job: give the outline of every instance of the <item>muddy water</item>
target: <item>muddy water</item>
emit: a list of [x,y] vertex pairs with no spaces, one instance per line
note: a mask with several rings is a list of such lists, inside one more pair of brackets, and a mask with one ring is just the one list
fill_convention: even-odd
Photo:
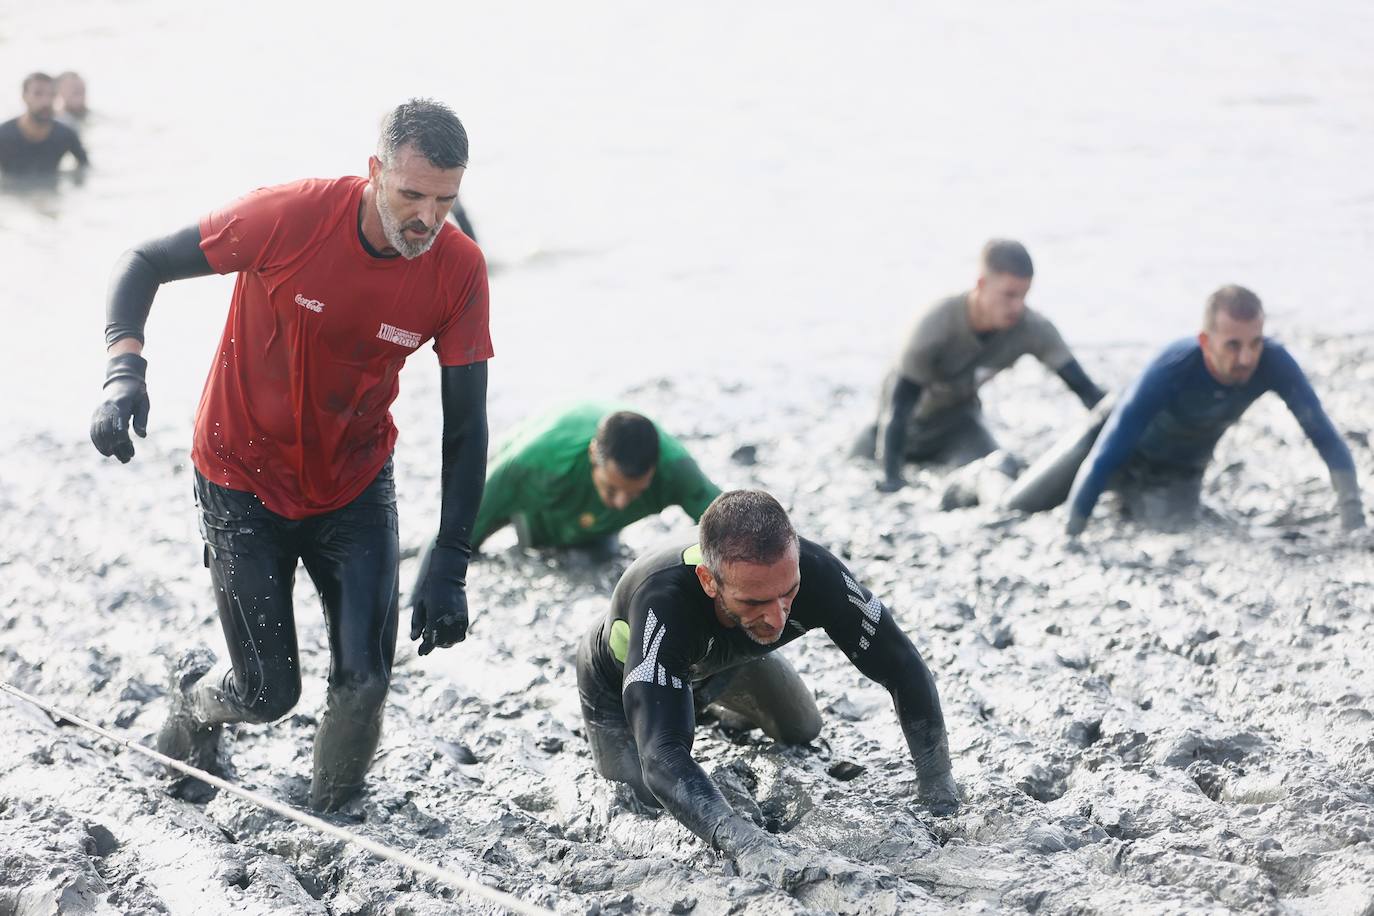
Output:
[[[1340,535],[1322,466],[1277,398],[1263,399],[1222,443],[1204,492],[1208,517],[1192,535],[1138,531],[1103,508],[1078,547],[1064,545],[1057,515],[1008,520],[986,505],[940,512],[949,478],[924,470],[896,497],[873,492],[873,469],[848,466],[841,456],[873,393],[830,378],[756,369],[748,378],[722,377],[654,380],[624,394],[672,421],[710,474],[724,484],[765,486],[785,500],[802,532],[834,548],[888,602],[930,663],[942,693],[965,810],[936,820],[914,803],[914,777],[889,700],[817,632],[785,650],[816,693],[827,724],[815,745],[791,749],[711,723],[700,727],[695,752],[733,802],[830,875],[789,896],[741,878],[670,818],[647,816],[592,772],[579,718],[572,665],[575,640],[597,616],[631,553],[688,524],[677,510],[629,529],[624,554],[608,568],[575,557],[526,554],[500,536],[470,575],[475,622],[466,644],[419,659],[407,643],[400,649],[385,736],[366,797],[339,817],[340,824],[567,913],[650,912],[700,913],[1119,912],[1370,913],[1374,890],[1374,541]],[[439,914],[488,908],[222,795],[200,805],[169,797],[141,762],[6,697],[0,704],[0,913]],[[193,643],[221,648],[195,532],[184,441],[155,434],[128,468],[102,467],[86,445],[35,434],[6,451],[0,542],[0,673],[20,686],[146,739],[162,720],[164,659]],[[238,781],[291,802],[304,800],[327,663],[320,607],[303,576],[296,588],[306,692],[294,715],[271,726],[228,729]],[[1374,337],[1290,339],[1354,451],[1363,480],[1374,479],[1367,406]],[[1027,457],[1049,444],[1077,402],[1035,365],[1023,364],[993,382],[987,400],[1002,443]],[[412,436],[398,458],[407,587],[433,516],[435,425],[419,410],[397,417]],[[1089,372],[1117,383],[1148,354],[1141,349],[1085,352]],[[756,464],[731,460],[740,444],[754,445]],[[89,496],[113,472],[123,486]]]

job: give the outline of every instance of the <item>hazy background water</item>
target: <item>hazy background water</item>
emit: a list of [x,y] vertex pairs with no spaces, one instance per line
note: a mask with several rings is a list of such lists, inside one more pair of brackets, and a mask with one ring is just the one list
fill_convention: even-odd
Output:
[[[102,380],[104,291],[111,264],[128,244],[189,224],[205,211],[253,187],[304,177],[363,173],[381,115],[408,95],[430,95],[449,102],[468,125],[473,157],[462,191],[493,271],[493,417],[506,421],[554,398],[618,391],[645,378],[779,368],[873,387],[914,307],[969,283],[978,246],[989,235],[1015,236],[1028,244],[1039,269],[1031,301],[1055,318],[1073,345],[1162,342],[1194,331],[1203,297],[1223,281],[1249,284],[1269,303],[1273,328],[1371,329],[1365,279],[1374,242],[1374,7],[1362,0],[1321,3],[813,3],[328,5],[257,1],[192,6],[155,1],[0,3],[0,113],[19,113],[19,82],[30,69],[82,71],[96,116],[85,135],[95,166],[85,185],[29,197],[0,196],[0,423],[10,439],[41,429],[82,438]],[[148,328],[154,427],[187,432],[229,298],[230,279],[182,282],[161,291]],[[432,395],[433,357],[412,358],[405,387]]]

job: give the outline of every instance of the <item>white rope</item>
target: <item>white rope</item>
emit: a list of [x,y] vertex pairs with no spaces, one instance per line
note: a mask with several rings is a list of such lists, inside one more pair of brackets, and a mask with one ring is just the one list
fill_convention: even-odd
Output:
[[484,898],[513,912],[535,916],[551,916],[553,911],[528,903],[512,895],[487,886],[470,877],[435,866],[402,851],[359,835],[254,792],[235,785],[200,769],[169,757],[42,701],[4,681],[0,681],[0,688],[60,719],[69,721],[163,764],[303,825],[356,846],[380,858],[394,862],[465,892]]

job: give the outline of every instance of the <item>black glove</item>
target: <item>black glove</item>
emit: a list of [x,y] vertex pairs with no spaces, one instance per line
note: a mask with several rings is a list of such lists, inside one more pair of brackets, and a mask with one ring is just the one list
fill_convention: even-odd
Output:
[[128,432],[130,425],[140,437],[145,437],[149,406],[145,376],[148,362],[138,354],[124,353],[112,357],[107,364],[106,380],[103,387],[105,400],[96,410],[92,419],[90,433],[92,441],[98,451],[105,456],[115,455],[122,463],[128,463],[135,454],[134,447]]
[[465,587],[465,578],[470,556],[459,548],[436,545],[431,550],[422,569],[414,593],[410,640],[423,638],[417,652],[423,657],[436,647],[446,648],[464,640],[468,624],[468,611]]

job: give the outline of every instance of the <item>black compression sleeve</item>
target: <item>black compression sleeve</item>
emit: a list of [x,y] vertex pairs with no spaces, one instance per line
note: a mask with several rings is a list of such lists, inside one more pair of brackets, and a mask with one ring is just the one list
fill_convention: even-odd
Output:
[[629,684],[623,694],[625,712],[639,752],[645,785],[678,821],[710,845],[721,822],[734,815],[733,809],[691,754],[695,727],[695,716],[690,685],[671,690],[644,684]]
[[442,466],[441,476],[442,488],[439,531],[436,540],[437,546],[454,547],[470,557],[473,526],[484,488],[488,440],[486,400],[488,373],[486,361],[461,366],[443,367],[441,371],[441,389],[443,416]]
[[1105,394],[1086,374],[1077,360],[1072,360],[1058,371],[1058,375],[1073,392],[1077,395],[1086,408],[1090,409],[1100,401]]
[[807,587],[820,590],[807,598],[828,610],[825,631],[863,674],[889,691],[911,754],[919,772],[944,762],[945,723],[933,676],[913,644],[898,625],[885,605],[831,557],[832,566],[807,573],[803,580]]
[[108,346],[123,338],[132,337],[143,343],[145,323],[158,287],[166,282],[214,274],[200,246],[200,227],[193,225],[165,237],[148,241],[127,251],[116,264],[108,293],[107,308],[106,342]]
[[907,426],[910,415],[920,398],[921,388],[917,383],[899,375],[892,395],[891,412],[884,435],[883,446],[883,459],[885,475],[890,480],[900,477],[905,451]]

